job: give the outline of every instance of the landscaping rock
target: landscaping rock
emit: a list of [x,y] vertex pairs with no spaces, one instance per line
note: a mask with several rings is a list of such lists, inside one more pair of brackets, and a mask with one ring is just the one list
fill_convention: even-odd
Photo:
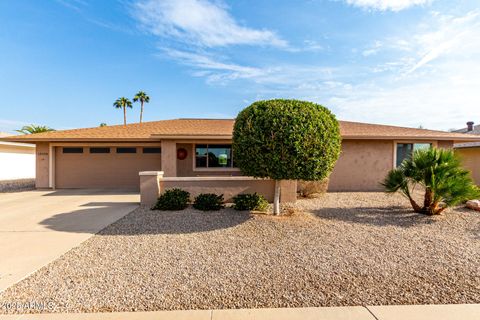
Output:
[[469,200],[468,202],[467,200],[466,207],[477,211],[480,211],[480,200]]

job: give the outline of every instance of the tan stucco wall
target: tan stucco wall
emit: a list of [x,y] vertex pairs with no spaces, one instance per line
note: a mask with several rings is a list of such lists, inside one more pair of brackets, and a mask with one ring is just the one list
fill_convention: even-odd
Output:
[[385,141],[379,140],[343,140],[341,154],[330,177],[328,191],[380,191],[382,188],[379,183],[393,167],[393,149],[394,143],[390,140]]
[[143,154],[142,147],[137,146],[137,153],[133,154],[117,154],[115,150],[116,146],[111,144],[111,152],[106,154],[91,154],[88,147],[84,147],[84,153],[80,154],[70,154],[62,152],[62,147],[57,147],[55,159],[55,188],[126,188],[139,189],[140,184],[139,171],[160,171],[162,167],[161,160],[162,154]]
[[454,145],[453,141],[439,141],[438,140],[437,145],[438,148],[449,149],[453,148],[453,143]]
[[35,184],[36,188],[49,188],[49,143],[36,143],[36,180]]
[[164,173],[164,175],[168,177],[171,176],[176,176],[177,174],[176,159],[177,150],[176,146],[176,142],[171,140],[165,140],[161,142],[162,152],[162,166]]
[[183,160],[177,159],[177,176],[182,177],[207,176],[238,176],[242,173],[238,170],[206,170],[198,169],[194,170],[194,159],[195,153],[194,148],[194,144],[188,143],[177,143],[177,149],[183,148],[187,150],[187,157]]
[[156,203],[160,193],[160,180],[163,176],[163,172],[143,172],[139,173],[140,177],[140,194],[141,204],[150,207]]
[[454,151],[460,155],[465,168],[471,171],[473,179],[477,185],[480,185],[480,148],[461,148]]
[[[189,192],[190,192],[192,201],[197,196],[202,193],[206,193],[223,194],[225,202],[231,202],[234,195],[249,193],[257,193],[263,195],[269,202],[273,202],[275,181],[273,180],[254,179],[238,180],[222,180],[218,179],[206,180],[197,180],[193,179],[189,180],[164,180],[160,179],[160,189],[162,193],[165,189],[180,188]],[[282,181],[281,188],[282,188],[280,202],[295,202],[296,198],[296,181]]]

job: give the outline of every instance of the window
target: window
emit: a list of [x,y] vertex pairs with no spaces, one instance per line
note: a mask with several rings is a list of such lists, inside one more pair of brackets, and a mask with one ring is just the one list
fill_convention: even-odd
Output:
[[396,150],[396,167],[400,166],[403,161],[411,156],[415,150],[423,149],[431,147],[431,143],[397,143]]
[[110,148],[108,147],[91,147],[90,149],[90,153],[110,153]]
[[134,147],[118,147],[117,149],[116,147],[116,152],[119,153],[136,153],[136,148]]
[[64,147],[62,151],[64,152],[62,153],[83,153],[83,148],[81,147]]
[[230,144],[221,145],[205,144],[199,144],[195,146],[195,152],[196,156],[195,161],[195,168],[233,168],[232,152],[232,148]]
[[143,149],[143,153],[146,154],[157,154],[161,153],[161,148],[159,147],[144,147]]

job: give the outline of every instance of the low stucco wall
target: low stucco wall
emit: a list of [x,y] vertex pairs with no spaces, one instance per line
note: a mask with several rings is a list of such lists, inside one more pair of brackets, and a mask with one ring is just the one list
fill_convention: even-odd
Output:
[[[274,180],[264,179],[257,179],[249,177],[164,177],[158,172],[140,172],[140,185],[141,201],[142,205],[152,206],[159,195],[167,189],[180,188],[189,192],[192,199],[202,193],[206,193],[223,194],[225,202],[232,202],[234,196],[247,193],[257,193],[262,195],[271,203],[274,197],[274,188],[275,184]],[[283,180],[281,183],[281,193],[280,202],[296,202],[296,181],[288,180]]]
[[[165,178],[160,181],[160,185],[161,191],[173,188],[180,188],[190,192],[192,199],[202,193],[206,193],[223,194],[225,202],[232,202],[235,195],[249,193],[257,193],[263,195],[269,202],[273,202],[274,194],[274,188],[275,184],[274,180],[260,179],[256,179],[249,177],[185,177],[183,178]],[[296,181],[281,181],[281,202],[294,202],[296,199]]]
[[462,159],[462,162],[465,168],[471,171],[474,182],[478,185],[480,185],[480,147],[478,148],[460,148],[455,150],[456,153],[459,154]]

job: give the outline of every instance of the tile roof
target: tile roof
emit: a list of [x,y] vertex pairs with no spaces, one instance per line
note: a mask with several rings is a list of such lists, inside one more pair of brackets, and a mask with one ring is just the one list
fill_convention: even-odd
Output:
[[[25,142],[40,141],[134,141],[157,140],[169,138],[207,138],[216,139],[220,138],[229,139],[232,134],[234,119],[175,119],[131,124],[126,126],[120,125],[46,132],[37,134],[14,136],[0,139],[7,141]],[[343,121],[339,121],[343,139],[424,139],[466,141],[480,141],[480,137],[466,134],[392,126]]]

